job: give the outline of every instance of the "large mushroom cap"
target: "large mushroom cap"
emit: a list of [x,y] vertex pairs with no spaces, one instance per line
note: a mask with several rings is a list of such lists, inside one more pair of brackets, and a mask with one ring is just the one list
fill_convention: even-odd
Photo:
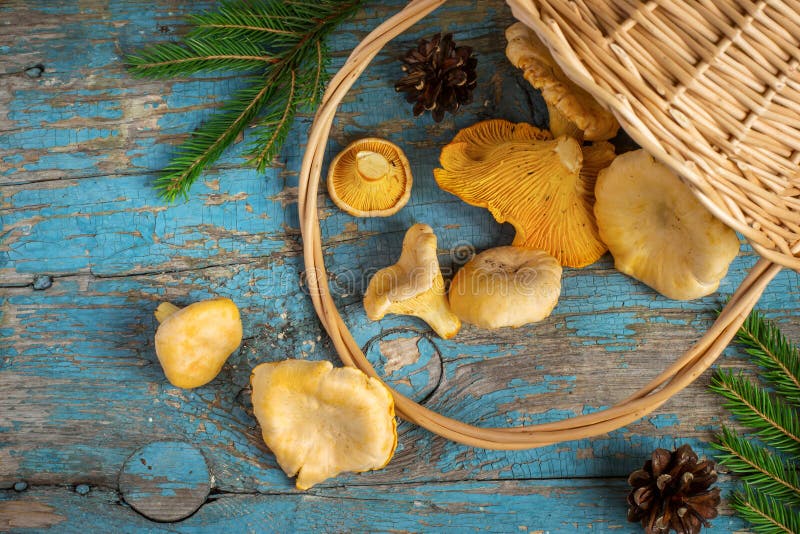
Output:
[[542,320],[550,314],[557,303],[560,294],[562,269],[557,260],[543,251],[510,246],[504,246],[484,251],[474,257],[458,271],[450,286],[449,299],[452,310],[461,320],[483,328],[519,327],[525,324]]
[[424,224],[415,224],[408,229],[404,238],[401,255],[397,263],[378,271],[369,282],[363,301],[366,314],[372,320],[379,320],[389,313],[417,316],[427,322],[440,337],[447,339],[453,337],[460,328],[460,321],[449,309],[437,255],[437,240],[432,228]]
[[242,340],[243,330],[238,308],[229,298],[216,298],[194,303],[181,309],[167,303],[162,304],[157,310],[156,317],[161,322],[155,335],[155,347],[157,355],[167,378],[173,385],[183,388],[193,388],[201,386],[211,381],[217,376],[226,360],[238,347]]
[[477,160],[484,159],[500,144],[511,141],[519,141],[552,140],[553,136],[550,131],[540,129],[527,123],[514,123],[501,119],[490,119],[462,129],[456,134],[451,143],[466,143],[465,149],[469,158]]
[[286,360],[278,363],[264,363],[254,368],[251,378],[253,408],[266,444],[274,454],[283,471],[289,476],[297,476],[296,485],[298,489],[306,489],[342,472],[360,472],[384,467],[392,457],[397,443],[396,424],[393,399],[385,386],[379,381],[354,368],[335,368],[327,361]]
[[600,232],[614,258],[616,269],[643,282],[669,298],[683,300],[702,297],[715,291],[726,274],[730,263],[738,253],[740,243],[735,232],[716,219],[694,196],[686,185],[666,166],[657,162],[643,149],[618,156],[609,167],[600,172],[597,182],[595,211]]
[[582,130],[584,140],[606,140],[614,137],[619,129],[619,125],[615,117],[587,92],[568,78],[536,34],[520,21],[506,29],[507,46],[506,54],[511,63],[522,70],[525,78],[533,87],[540,90],[551,114],[551,129],[554,135],[574,134],[576,130]]
[[611,160],[608,156],[611,145],[606,143],[588,149],[587,158],[592,164],[582,173],[584,156],[580,144],[571,137],[550,138],[534,127],[515,125],[506,121],[492,120],[478,123],[462,131],[441,151],[440,162],[443,168],[434,170],[435,178],[441,188],[454,194],[472,205],[488,208],[497,221],[511,223],[517,232],[512,245],[543,250],[557,258],[562,265],[580,267],[594,263],[607,249],[599,238],[592,208],[593,203],[594,169],[604,159]]
[[328,177],[328,191],[334,203],[349,214],[362,217],[383,217],[392,215],[401,209],[409,200],[413,181],[410,165],[402,150],[396,145],[386,140],[377,138],[365,138],[352,143],[336,156],[330,165]]

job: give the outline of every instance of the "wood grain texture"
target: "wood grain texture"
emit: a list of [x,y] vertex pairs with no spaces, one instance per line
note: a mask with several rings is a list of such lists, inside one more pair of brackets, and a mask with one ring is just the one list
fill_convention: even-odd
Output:
[[[561,532],[637,530],[624,522],[624,477],[643,462],[654,447],[691,443],[702,454],[711,454],[707,442],[726,415],[702,378],[649,417],[609,435],[530,451],[495,452],[455,445],[403,422],[396,457],[383,471],[337,477],[305,496],[297,494],[261,441],[246,390],[250,371],[258,363],[291,357],[335,359],[305,294],[296,208],[297,174],[310,116],[299,118],[275,167],[263,174],[241,167],[241,142],[199,180],[188,201],[165,206],[151,185],[179,141],[240,83],[232,76],[160,82],[133,80],[125,72],[120,59],[145,43],[168,41],[183,33],[182,15],[211,6],[211,2],[84,0],[75,4],[13,0],[0,5],[0,329],[0,488],[3,501],[36,500],[67,519],[54,528],[74,531],[93,518],[112,527],[160,529],[119,504],[117,478],[124,461],[138,448],[157,440],[183,440],[201,449],[213,478],[212,499],[176,528],[255,530],[274,519],[274,529],[363,530],[442,530],[448,527]],[[420,320],[391,316],[379,322],[367,321],[360,299],[371,274],[396,260],[405,229],[416,221],[433,225],[439,239],[440,259],[446,279],[475,251],[511,242],[512,230],[437,188],[432,175],[440,148],[459,128],[490,116],[545,125],[545,106],[504,58],[502,29],[512,22],[502,2],[456,0],[389,45],[360,79],[336,119],[330,156],[356,138],[379,134],[401,145],[409,156],[415,181],[409,206],[387,219],[354,219],[335,208],[323,193],[320,199],[326,259],[339,306],[360,345],[391,384],[434,409],[472,423],[501,426],[547,421],[595,410],[624,398],[670,363],[708,327],[725,296],[732,292],[756,258],[745,245],[717,295],[689,303],[670,301],[615,271],[608,255],[586,270],[565,269],[561,302],[547,321],[519,329],[488,332],[466,326],[454,340],[438,340]],[[190,392],[174,388],[164,378],[153,349],[154,309],[162,299],[181,305],[216,295],[231,297],[241,309],[246,339],[213,382]],[[479,52],[479,84],[474,104],[439,124],[415,118],[391,85],[400,74],[397,57],[419,38],[443,28]],[[784,271],[767,290],[758,307],[800,340],[798,274]],[[335,68],[366,32],[403,4],[399,1],[370,5],[337,33],[333,46]],[[731,349],[718,365],[738,366],[746,361]],[[729,532],[742,524],[722,519],[710,532]],[[20,479],[33,487],[23,494],[9,490]],[[85,498],[70,491],[80,483],[93,488]],[[37,79],[24,72],[40,63],[45,68]]]
[[155,441],[148,444],[134,452],[124,463],[120,472],[118,481],[119,491],[125,502],[148,519],[161,522],[172,522],[182,520],[192,514],[204,504],[209,494],[211,486],[211,477],[202,453],[195,447],[185,442],[173,441]]
[[[59,533],[83,533],[88,524],[98,531],[190,532],[195,533],[239,532],[491,532],[495,533],[572,534],[579,532],[635,532],[639,529],[626,523],[624,506],[625,482],[621,480],[586,480],[566,481],[500,481],[378,485],[350,485],[332,488],[315,488],[303,494],[214,494],[198,512],[180,523],[160,524],[148,521],[120,502],[114,492],[99,489],[86,498],[70,491],[42,488],[27,492],[24,498],[26,504],[60,510],[66,520],[57,526]],[[741,522],[726,509],[714,522],[711,532],[744,533]],[[0,495],[0,511],[3,504],[4,495]]]

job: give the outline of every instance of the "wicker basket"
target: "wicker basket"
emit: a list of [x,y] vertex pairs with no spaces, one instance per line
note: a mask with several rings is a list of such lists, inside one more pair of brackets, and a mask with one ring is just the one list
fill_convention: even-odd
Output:
[[[631,396],[609,409],[552,423],[510,428],[480,428],[440,415],[393,391],[400,416],[444,437],[467,445],[497,449],[524,449],[593,436],[615,430],[650,413],[702,374],[724,350],[772,278],[785,266],[800,269],[800,175],[800,80],[797,61],[800,56],[800,2],[793,0],[754,1],[744,0],[665,0],[645,2],[631,0],[508,0],[516,17],[534,28],[569,75],[613,111],[627,132],[646,149],[681,175],[699,198],[718,218],[745,235],[762,257],[742,283],[707,333],[672,365]],[[325,149],[336,110],[350,87],[384,45],[442,4],[445,0],[413,0],[398,14],[381,24],[361,42],[329,85],[311,129],[300,175],[299,206],[307,279],[313,304],[343,363],[377,376],[340,316],[330,292],[322,254],[317,197]]]

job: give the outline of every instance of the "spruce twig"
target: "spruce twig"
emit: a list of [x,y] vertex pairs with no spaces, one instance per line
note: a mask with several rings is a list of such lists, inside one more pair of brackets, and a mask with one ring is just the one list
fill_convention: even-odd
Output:
[[363,0],[240,0],[223,2],[217,11],[190,16],[193,27],[182,43],[169,43],[148,47],[127,59],[130,69],[136,77],[167,78],[223,70],[252,72],[247,79],[248,85],[234,94],[209,121],[202,125],[177,149],[177,153],[155,183],[165,200],[173,201],[179,196],[187,196],[189,188],[206,167],[216,161],[226,148],[250,125],[255,125],[255,140],[248,148],[249,163],[262,170],[271,164],[280,151],[298,112],[318,105],[328,78],[326,68],[330,58],[324,41],[338,25],[356,12]]
[[767,322],[762,315],[757,312],[753,312],[744,323],[737,335],[737,341],[746,347],[745,351],[754,358],[755,362],[764,368],[763,377],[770,382],[778,393],[795,405],[800,405],[800,360],[797,356],[798,351],[796,346],[787,339],[774,324]]
[[774,395],[761,386],[746,378],[741,373],[735,374],[730,371],[721,371],[712,376],[711,389],[729,400],[724,405],[743,424],[754,429],[755,434],[766,443],[782,451],[800,456],[800,419],[797,412],[779,395]]
[[769,449],[757,446],[747,439],[737,436],[728,427],[723,427],[722,433],[718,437],[718,442],[712,445],[722,453],[716,457],[729,468],[735,471],[747,486],[759,486],[759,491],[793,505],[800,505],[800,481],[798,477],[797,466],[792,462],[784,462],[781,457],[771,453]]
[[737,339],[760,367],[758,373],[759,382],[746,378],[740,373],[717,371],[712,379],[711,389],[726,398],[725,406],[729,408],[738,422],[752,429],[750,434],[740,436],[724,426],[714,446],[720,453],[716,458],[744,481],[744,490],[735,492],[731,499],[731,505],[740,516],[751,523],[754,531],[761,534],[800,533],[800,476],[798,472],[800,461],[800,423],[797,406],[800,399],[800,360],[797,347],[788,341],[775,325],[765,320],[762,315],[753,312],[740,329]]
[[731,497],[731,507],[753,526],[754,530],[760,534],[797,534],[800,530],[800,517],[796,511],[788,508],[775,498],[759,493],[748,486],[744,486],[744,492],[735,492]]

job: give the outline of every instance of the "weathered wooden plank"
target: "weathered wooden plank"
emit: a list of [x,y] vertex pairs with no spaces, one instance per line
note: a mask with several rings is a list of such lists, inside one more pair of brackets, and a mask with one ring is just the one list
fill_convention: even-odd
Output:
[[[166,207],[150,186],[177,143],[238,85],[233,77],[160,82],[131,80],[119,59],[144,43],[172,39],[183,31],[181,15],[211,3],[85,1],[73,5],[13,0],[0,8],[0,268],[0,488],[24,479],[35,485],[87,483],[115,488],[122,463],[137,448],[154,440],[183,440],[196,444],[207,457],[217,491],[275,493],[267,496],[221,496],[180,526],[211,529],[244,527],[257,530],[274,517],[276,529],[357,530],[362,524],[379,529],[441,530],[448,527],[574,531],[625,528],[623,510],[603,499],[609,490],[624,495],[620,481],[607,482],[516,482],[512,479],[623,476],[640,465],[653,448],[688,441],[708,455],[711,430],[726,416],[701,379],[654,415],[607,436],[512,454],[458,446],[403,423],[397,457],[382,472],[338,477],[307,496],[297,496],[260,439],[245,390],[250,370],[257,363],[289,357],[335,358],[303,291],[296,200],[297,170],[310,117],[300,118],[276,167],[263,175],[240,167],[243,142],[200,179],[188,201]],[[623,398],[668,364],[707,328],[724,294],[729,294],[755,260],[748,248],[736,262],[718,295],[690,303],[668,301],[614,271],[607,257],[587,270],[566,270],[561,302],[550,320],[521,329],[489,332],[467,327],[453,341],[438,340],[416,319],[392,316],[376,324],[366,319],[359,301],[370,274],[395,260],[405,229],[414,222],[432,223],[439,237],[440,260],[448,278],[468,252],[510,242],[511,230],[438,189],[432,177],[439,149],[458,129],[482,118],[498,117],[544,124],[544,107],[503,58],[501,29],[512,19],[502,2],[455,2],[388,46],[353,89],[336,120],[330,154],[357,137],[380,134],[407,148],[416,181],[409,206],[392,218],[358,220],[338,211],[320,194],[327,266],[345,319],[387,381],[444,413],[477,424],[500,426],[545,421],[595,410]],[[216,294],[232,297],[242,309],[247,340],[212,384],[189,392],[171,387],[164,379],[152,349],[153,309],[162,297],[183,304]],[[391,87],[400,70],[395,57],[424,35],[450,29],[479,51],[481,65],[475,105],[438,125],[427,119],[415,120]],[[85,500],[65,490],[36,489],[24,495],[42,499],[42,521],[67,513],[67,531],[94,519],[109,524],[155,528],[124,507],[114,506],[115,494],[95,491]],[[799,340],[797,274],[785,272],[770,286],[760,306]],[[337,65],[365,32],[404,3],[400,1],[370,6],[339,33],[333,46]],[[550,511],[539,523],[513,522],[518,511],[539,520],[538,511]],[[23,72],[40,61],[46,68],[38,79]],[[34,279],[52,275],[52,287],[43,291]],[[743,358],[731,355],[722,365],[741,364]],[[395,503],[392,484],[404,489]],[[454,485],[426,485],[444,479]]]
[[[2,361],[0,428],[6,434],[0,446],[0,480],[10,484],[20,478],[36,483],[71,483],[77,480],[113,485],[122,462],[135,449],[152,439],[188,439],[200,444],[216,471],[217,487],[243,490],[290,485],[262,445],[244,390],[251,368],[258,363],[288,357],[331,358],[332,351],[311,314],[309,302],[297,286],[276,297],[264,297],[277,280],[296,280],[293,265],[227,266],[190,272],[103,279],[81,276],[58,279],[46,292],[25,288],[7,289],[4,305],[3,341],[10,350]],[[601,309],[606,296],[576,292],[604,327],[603,332],[569,330],[575,314],[569,307],[538,326],[491,333],[469,328],[448,343],[434,337],[414,319],[394,317],[375,324],[366,321],[357,306],[348,307],[348,319],[361,343],[374,346],[369,353],[391,382],[410,392],[410,383],[428,406],[477,424],[502,426],[542,421],[583,413],[626,396],[675,357],[678,347],[687,346],[707,325],[713,310],[646,310]],[[403,424],[399,454],[385,471],[343,479],[384,481],[514,477],[620,476],[635,468],[655,445],[669,446],[686,439],[699,446],[723,414],[718,401],[705,391],[704,379],[668,403],[659,413],[608,437],[517,453],[478,451],[451,444]],[[181,304],[212,295],[210,290],[233,298],[242,309],[247,339],[244,348],[230,359],[219,378],[207,386],[187,393],[172,387],[164,380],[152,347],[155,322],[151,312],[162,297]],[[795,274],[781,275],[765,297],[763,306],[796,333],[796,321],[786,321],[788,311],[781,307],[785,293],[794,291]],[[408,344],[419,344],[420,360],[440,359],[420,369]],[[636,346],[636,352],[620,352],[619,347]],[[395,359],[383,364],[379,351]],[[391,355],[402,350],[405,361]],[[394,328],[393,336],[381,333]]]
[[[0,277],[6,285],[30,284],[35,272],[47,271],[54,274],[87,272],[118,274],[198,267],[231,262],[233,257],[256,257],[273,252],[276,240],[294,244],[298,225],[294,211],[296,173],[302,154],[302,139],[310,118],[299,120],[281,157],[281,168],[267,171],[266,178],[252,171],[230,168],[240,163],[244,141],[205,176],[204,183],[195,188],[192,201],[167,209],[150,187],[156,170],[167,164],[171,144],[206,117],[215,100],[233,91],[232,79],[157,82],[131,80],[120,65],[121,52],[134,50],[149,40],[153,17],[140,18],[141,6],[125,4],[109,20],[95,14],[109,11],[108,7],[81,10],[46,8],[42,24],[46,30],[59,23],[67,47],[86,47],[82,35],[94,35],[88,54],[101,58],[107,40],[115,42],[119,55],[84,66],[74,50],[56,58],[57,67],[32,90],[11,85],[7,102],[0,101],[0,115],[7,108],[0,138],[0,163],[0,174],[7,185],[0,198],[5,233],[0,248]],[[431,205],[462,203],[435,187],[431,174],[440,146],[457,129],[481,117],[498,116],[543,122],[543,106],[528,106],[531,96],[502,58],[502,42],[495,29],[487,27],[487,11],[459,8],[459,24],[470,29],[464,33],[482,52],[482,61],[499,64],[508,76],[502,79],[497,71],[484,71],[486,80],[475,98],[479,105],[455,120],[421,130],[387,81],[401,74],[394,58],[412,42],[413,33],[389,47],[355,89],[339,115],[332,150],[357,137],[378,132],[417,152],[412,158],[417,182],[417,209],[398,216],[388,228],[384,221],[366,223],[364,230],[348,232],[351,238],[373,232],[401,232],[411,217],[429,216]],[[384,5],[367,12],[337,35],[336,46],[340,57],[354,46],[364,29],[394,9]],[[90,149],[78,133],[102,128],[114,134],[129,129],[120,145]],[[345,233],[353,220],[323,202],[327,238]],[[470,224],[491,230],[476,246],[487,246],[498,233],[488,214],[466,209],[463,214],[477,216]],[[5,45],[27,57],[27,48],[41,46],[39,39],[25,40],[6,26]],[[164,104],[143,103],[134,120],[115,108],[157,95]],[[177,15],[172,4],[155,10],[156,21],[163,12],[171,29]],[[69,115],[71,127],[61,129],[47,117]],[[444,21],[432,19],[414,33],[427,34]],[[36,7],[24,7],[19,16],[25,20],[35,20]],[[28,145],[20,136],[30,137],[40,144]],[[53,169],[37,162],[46,157]],[[82,168],[70,169],[72,157]],[[198,94],[210,101],[197,104]],[[155,40],[170,38],[159,32]],[[117,163],[99,168],[106,160]],[[501,19],[510,20],[504,8]],[[499,16],[489,9],[488,17]]]
[[[582,532],[608,532],[631,533],[641,532],[641,527],[625,521],[626,482],[620,480],[587,479],[566,481],[496,481],[374,486],[346,486],[312,490],[303,494],[278,494],[252,495],[216,494],[195,514],[182,522],[166,525],[148,522],[122,503],[116,493],[94,488],[87,497],[62,489],[34,489],[20,494],[0,491],[0,529],[3,525],[3,501],[9,499],[45,507],[63,521],[53,528],[61,532],[83,532],[87,524],[100,531],[195,532],[460,532],[474,531],[506,533],[517,532],[563,534]],[[710,534],[743,532],[743,523],[724,508],[720,517],[713,521],[713,527],[704,531]]]
[[177,441],[155,441],[148,444],[134,452],[125,462],[119,476],[119,493],[126,503],[143,516],[153,521],[164,522],[173,522],[182,520],[191,515],[205,503],[211,488],[211,477],[205,459],[199,449],[185,442]]

